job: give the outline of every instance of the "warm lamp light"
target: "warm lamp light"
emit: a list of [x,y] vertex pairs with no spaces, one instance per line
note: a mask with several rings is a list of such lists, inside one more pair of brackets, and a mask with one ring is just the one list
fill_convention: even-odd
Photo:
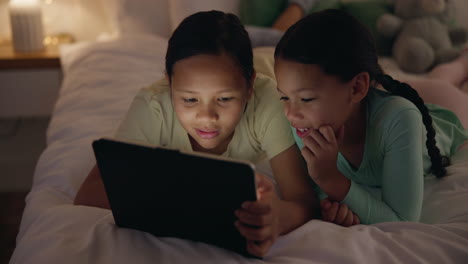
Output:
[[76,31],[76,29],[81,27],[81,17],[80,15],[83,9],[79,0],[64,0],[60,1],[54,0],[42,0],[43,4],[42,9],[43,13],[44,32],[45,36],[44,41],[44,46],[54,46],[74,42],[75,38],[71,32]]
[[43,41],[44,37],[42,19],[42,14],[41,5],[39,0],[10,0],[9,5],[9,12],[11,25],[13,48],[18,52],[30,52],[39,51],[44,49]]

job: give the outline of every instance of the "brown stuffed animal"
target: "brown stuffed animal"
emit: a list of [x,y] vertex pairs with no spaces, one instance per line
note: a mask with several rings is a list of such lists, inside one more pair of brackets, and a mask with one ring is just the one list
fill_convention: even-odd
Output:
[[428,71],[432,67],[437,64],[449,61],[460,55],[462,48],[462,44],[466,42],[468,34],[468,30],[463,28],[449,27],[448,19],[453,15],[454,2],[450,0],[394,0],[394,14],[383,14],[377,21],[377,30],[383,35],[394,39],[392,50],[392,55],[401,69],[408,72],[415,73],[423,73]]

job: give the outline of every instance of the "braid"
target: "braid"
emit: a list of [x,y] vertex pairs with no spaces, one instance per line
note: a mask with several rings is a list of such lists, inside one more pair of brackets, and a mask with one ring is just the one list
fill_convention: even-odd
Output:
[[386,74],[381,74],[377,80],[385,89],[394,94],[398,95],[407,99],[415,104],[422,114],[422,118],[427,132],[426,137],[427,135],[426,145],[432,164],[431,171],[436,177],[440,178],[446,175],[446,171],[445,167],[449,165],[449,160],[447,156],[442,156],[439,149],[436,145],[435,135],[435,131],[432,125],[432,119],[426,106],[416,90],[412,88],[409,84],[401,82],[395,80],[390,76]]

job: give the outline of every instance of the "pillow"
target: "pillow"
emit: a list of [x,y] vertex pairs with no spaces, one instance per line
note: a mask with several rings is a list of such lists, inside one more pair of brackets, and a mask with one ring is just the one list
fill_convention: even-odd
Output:
[[116,30],[119,34],[129,35],[136,34],[155,34],[160,36],[167,37],[170,35],[170,23],[168,9],[168,0],[103,0],[103,3],[111,24],[115,26]]
[[241,20],[244,25],[250,25],[262,27],[271,27],[274,22],[277,18],[282,12],[285,8],[289,0],[240,0],[240,6],[239,15]]
[[169,10],[170,18],[171,32],[174,31],[181,21],[191,14],[201,11],[219,10],[227,13],[231,13],[239,16],[239,8],[240,0],[177,0],[169,0]]
[[253,56],[254,67],[257,72],[260,73],[264,74],[274,80],[276,80],[274,70],[274,53],[275,47],[259,47],[253,49],[253,53],[254,57]]

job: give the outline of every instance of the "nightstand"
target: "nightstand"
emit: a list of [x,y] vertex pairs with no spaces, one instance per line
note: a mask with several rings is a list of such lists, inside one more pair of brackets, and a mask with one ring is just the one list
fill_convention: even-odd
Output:
[[26,53],[15,53],[11,43],[4,43],[0,45],[0,118],[36,117],[39,116],[50,116],[56,101],[62,80],[62,74],[60,62],[59,50],[59,46],[47,46],[45,50],[40,52]]
[[60,62],[58,46],[46,46],[45,50],[40,52],[24,53],[16,53],[13,49],[12,45],[9,43],[4,45],[0,45],[0,70],[7,70],[30,69],[42,69],[47,68],[60,69]]

